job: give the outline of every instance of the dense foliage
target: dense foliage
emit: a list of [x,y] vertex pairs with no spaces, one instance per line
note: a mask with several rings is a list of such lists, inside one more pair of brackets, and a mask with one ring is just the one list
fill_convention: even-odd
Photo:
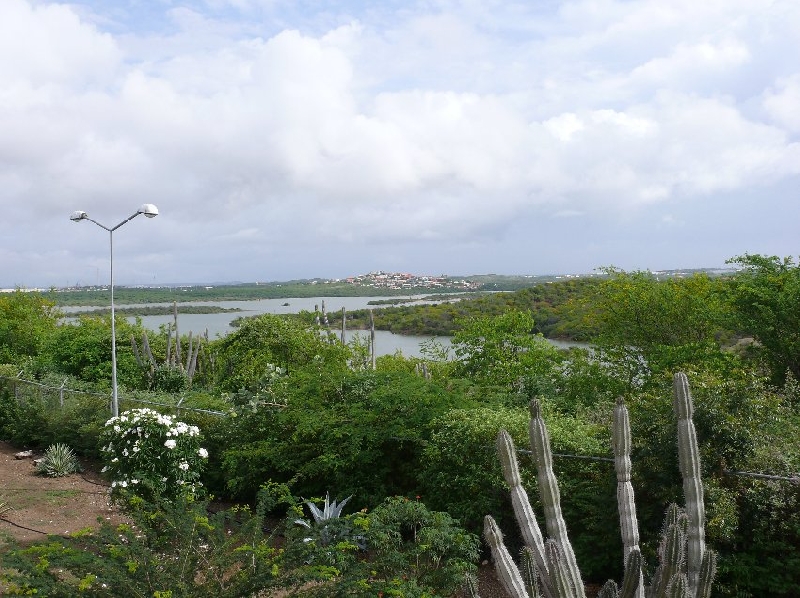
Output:
[[[363,344],[341,345],[337,334],[316,325],[312,315],[250,317],[226,338],[203,342],[193,378],[175,358],[175,345],[168,329],[146,339],[157,366],[141,361],[145,331],[120,319],[117,325],[121,408],[151,407],[200,429],[208,459],[199,480],[217,498],[261,507],[211,521],[195,502],[182,514],[163,507],[163,517],[152,518],[154,506],[131,502],[132,515],[145,517],[141,535],[113,529],[14,552],[19,587],[55,591],[54,563],[73,571],[70,580],[103,595],[95,576],[114,579],[131,566],[129,582],[137,591],[203,595],[206,578],[191,569],[208,565],[246,569],[248,579],[230,578],[230,592],[252,587],[312,587],[321,595],[449,594],[476,558],[474,540],[484,515],[492,512],[503,527],[512,515],[493,446],[498,428],[506,428],[522,447],[525,443],[528,399],[538,396],[547,415],[567,525],[584,572],[592,582],[618,577],[621,548],[614,496],[615,481],[608,430],[615,398],[624,396],[631,416],[633,475],[645,562],[653,564],[664,508],[681,494],[669,397],[672,373],[686,371],[695,397],[695,418],[706,483],[707,540],[720,554],[717,594],[721,596],[793,596],[800,585],[800,515],[796,479],[800,470],[799,357],[800,268],[792,259],[747,255],[732,260],[741,268],[730,275],[670,277],[608,269],[599,277],[558,281],[514,291],[428,305],[375,308],[376,327],[453,336],[452,349],[429,342],[422,357],[384,356],[373,371]],[[110,367],[110,322],[107,317],[84,317],[62,326],[51,302],[33,293],[15,292],[0,298],[0,403],[0,440],[42,448],[63,442],[79,454],[97,458],[111,439],[103,433],[108,414]],[[332,544],[293,521],[302,517],[300,504],[327,495],[353,496],[335,529],[340,540]],[[167,554],[188,563],[172,585],[149,567]],[[266,515],[281,521],[289,543],[283,551],[257,530]],[[547,343],[539,334],[587,340],[586,347],[560,350]],[[195,551],[164,537],[164,526],[184,530]],[[348,328],[366,325],[367,312],[348,314]],[[523,455],[524,483],[533,485],[533,473]],[[280,500],[263,500],[266,490],[282,489]],[[226,526],[233,532],[232,545],[218,534]],[[152,450],[171,450],[165,435]],[[506,527],[508,544],[520,543]],[[190,344],[181,338],[183,360]]]
[[[449,299],[443,302],[423,305],[386,307],[374,311],[375,328],[401,334],[448,336],[456,332],[465,318],[496,317],[512,310],[530,313],[533,319],[532,331],[551,338],[568,338],[576,340],[589,340],[589,332],[572,302],[585,295],[600,282],[595,277],[545,282],[513,291],[487,293],[477,297],[471,296],[460,299]],[[369,328],[369,310],[355,310],[347,313],[347,327],[352,328]],[[334,313],[329,315],[332,326],[339,326],[341,319],[341,314]]]
[[58,318],[58,311],[54,308],[54,304],[36,293],[28,293],[18,289],[12,293],[0,294],[0,363],[15,363],[24,358],[38,355],[47,341],[55,331]]
[[762,356],[770,369],[773,380],[783,382],[787,372],[791,372],[795,379],[800,379],[800,292],[800,264],[795,264],[792,258],[769,257],[745,254],[731,261],[741,267],[739,273],[729,281],[727,288],[736,317],[735,323],[741,331],[751,335],[758,341],[755,351]]

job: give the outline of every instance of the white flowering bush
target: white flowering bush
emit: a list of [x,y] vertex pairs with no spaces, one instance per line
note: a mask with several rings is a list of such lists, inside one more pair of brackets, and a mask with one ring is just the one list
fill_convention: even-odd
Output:
[[131,494],[149,499],[160,497],[168,500],[180,496],[196,497],[201,491],[200,475],[209,453],[200,446],[200,430],[196,427],[176,420],[171,416],[161,414],[151,409],[144,408],[130,410],[107,421],[101,437],[102,445],[101,452],[105,465],[103,469],[112,479],[112,492],[117,495]]

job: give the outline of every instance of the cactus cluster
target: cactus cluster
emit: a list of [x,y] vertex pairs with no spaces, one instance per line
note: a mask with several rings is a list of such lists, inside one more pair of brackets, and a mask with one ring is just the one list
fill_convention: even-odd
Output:
[[[659,563],[649,586],[644,585],[637,518],[631,476],[631,443],[628,413],[623,401],[619,400],[614,410],[613,447],[618,485],[617,498],[625,565],[622,586],[610,579],[601,589],[598,598],[709,598],[716,567],[716,554],[705,547],[703,491],[699,454],[692,416],[693,406],[686,375],[678,372],[673,379],[673,406],[677,421],[678,452],[686,505],[684,509],[672,504],[668,509],[658,553]],[[534,400],[530,404],[531,417],[529,429],[531,447],[537,469],[538,488],[544,512],[548,538],[544,538],[521,481],[514,443],[505,429],[498,433],[497,448],[505,480],[510,490],[513,509],[525,544],[519,569],[504,544],[501,532],[490,514],[485,517],[484,534],[493,556],[498,577],[509,596],[516,598],[585,598],[584,587],[561,511],[559,488],[552,467],[552,451],[538,401]]]

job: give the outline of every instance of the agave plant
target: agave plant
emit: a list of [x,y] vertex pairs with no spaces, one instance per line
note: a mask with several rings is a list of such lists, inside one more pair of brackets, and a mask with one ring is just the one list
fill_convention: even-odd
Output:
[[48,447],[43,456],[38,462],[36,468],[37,473],[53,477],[63,477],[82,470],[79,461],[71,448],[64,444],[57,443]]
[[[313,501],[305,501],[311,512],[312,516],[317,524],[323,523],[331,519],[339,518],[344,507],[350,499],[352,495],[343,500],[339,503],[334,499],[331,503],[328,492],[326,496],[323,509],[321,511]],[[295,522],[310,528],[310,525],[305,520],[300,519]]]
[[[339,502],[330,499],[327,492],[322,510],[312,501],[305,501],[313,517],[313,523],[305,519],[296,519],[295,524],[305,527],[315,533],[303,539],[307,542],[315,541],[321,546],[327,546],[345,537],[351,537],[352,531],[350,523],[343,520],[339,522],[342,510],[350,499],[352,495]],[[360,545],[361,537],[355,537],[356,542]]]
[[0,519],[3,519],[7,513],[14,509],[6,502],[2,496],[0,496]]

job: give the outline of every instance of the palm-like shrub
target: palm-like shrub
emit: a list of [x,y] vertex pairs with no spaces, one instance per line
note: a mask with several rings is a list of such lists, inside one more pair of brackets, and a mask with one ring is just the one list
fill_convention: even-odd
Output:
[[36,473],[52,477],[63,477],[83,470],[74,452],[68,445],[57,443],[48,447],[43,456],[38,462],[36,468]]

